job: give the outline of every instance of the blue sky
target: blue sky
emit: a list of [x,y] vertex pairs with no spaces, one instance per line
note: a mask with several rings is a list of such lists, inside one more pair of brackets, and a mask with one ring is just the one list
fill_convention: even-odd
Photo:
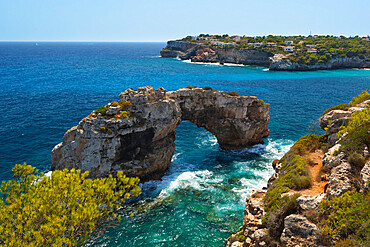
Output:
[[323,0],[319,1],[315,0],[306,1],[296,0],[239,0],[233,1],[221,0],[133,0],[129,1],[123,0],[0,0],[0,40],[7,41],[165,41],[199,33],[252,35],[250,36],[274,34],[291,35],[297,34],[308,35],[311,29],[312,34],[353,35],[366,36],[370,34],[369,23],[370,0]]

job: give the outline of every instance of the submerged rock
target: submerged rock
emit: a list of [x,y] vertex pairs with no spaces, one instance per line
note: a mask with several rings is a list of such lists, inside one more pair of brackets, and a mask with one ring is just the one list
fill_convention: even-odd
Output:
[[267,126],[269,119],[268,111],[270,107],[254,96],[233,96],[222,91],[204,90],[200,88],[190,89],[180,89],[171,93],[162,88],[143,87],[136,90],[128,89],[119,95],[120,102],[113,102],[86,117],[77,125],[65,133],[62,143],[56,145],[52,151],[52,170],[68,168],[75,168],[90,172],[91,178],[104,177],[123,169],[127,176],[137,176],[144,180],[159,179],[167,170],[175,150],[175,138],[176,128],[182,120],[187,120],[209,131],[216,136],[221,148],[226,149],[244,148],[251,145],[263,142],[262,138],[267,137],[269,133]]

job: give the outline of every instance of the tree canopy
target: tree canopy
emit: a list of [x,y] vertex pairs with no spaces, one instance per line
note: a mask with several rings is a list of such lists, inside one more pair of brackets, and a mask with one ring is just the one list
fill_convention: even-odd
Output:
[[25,163],[15,165],[13,169],[15,179],[8,181],[3,181],[0,190],[0,244],[7,246],[81,246],[99,228],[105,225],[109,220],[116,219],[120,220],[120,216],[117,216],[116,211],[127,199],[138,196],[141,192],[138,178],[127,178],[121,170],[115,178],[111,176],[94,180],[86,178],[89,173],[74,169],[53,171],[51,176],[45,176],[33,167]]

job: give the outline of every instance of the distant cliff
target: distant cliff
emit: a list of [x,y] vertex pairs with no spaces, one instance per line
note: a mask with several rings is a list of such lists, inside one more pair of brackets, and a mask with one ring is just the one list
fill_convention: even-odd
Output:
[[164,57],[179,58],[183,60],[190,60],[193,62],[202,62],[221,63],[219,64],[228,63],[250,65],[255,65],[269,67],[270,70],[285,71],[298,71],[321,70],[335,69],[356,68],[370,68],[370,58],[356,56],[354,57],[348,57],[334,58],[324,63],[317,63],[312,65],[295,63],[285,58],[280,54],[258,50],[244,49],[237,49],[232,47],[212,46],[199,43],[180,41],[168,41],[167,46],[160,51],[161,56]]
[[75,168],[90,172],[90,177],[105,177],[122,169],[127,176],[137,176],[144,180],[159,179],[165,173],[168,168],[175,150],[175,138],[176,128],[182,120],[186,120],[204,128],[215,135],[221,148],[226,149],[237,149],[263,142],[262,138],[267,137],[269,133],[268,127],[269,117],[269,105],[254,96],[240,96],[236,93],[228,93],[214,90],[208,87],[204,88],[191,87],[168,92],[162,88],[142,87],[137,90],[127,89],[119,95],[120,101],[115,101],[97,109],[77,125],[66,132],[63,138],[63,142],[55,146],[52,152],[52,170],[68,168]]

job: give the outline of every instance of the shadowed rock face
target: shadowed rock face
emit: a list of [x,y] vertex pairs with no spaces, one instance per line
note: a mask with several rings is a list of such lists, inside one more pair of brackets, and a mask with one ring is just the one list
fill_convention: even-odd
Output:
[[192,89],[181,89],[171,92],[167,92],[163,88],[159,88],[154,91],[152,87],[144,87],[137,90],[128,89],[119,95],[121,103],[130,101],[133,105],[119,106],[110,103],[106,106],[108,109],[105,115],[93,113],[65,133],[62,143],[56,145],[52,151],[52,170],[68,168],[74,168],[89,171],[91,178],[104,177],[122,170],[129,176],[138,176],[144,181],[160,178],[167,170],[175,150],[175,138],[176,128],[182,120],[187,120],[209,131],[216,136],[222,149],[234,149],[243,148],[254,144],[263,142],[262,138],[267,137],[269,133],[267,126],[269,119],[268,111],[269,105],[262,102],[254,96],[231,96],[221,91],[205,90],[200,88]]

